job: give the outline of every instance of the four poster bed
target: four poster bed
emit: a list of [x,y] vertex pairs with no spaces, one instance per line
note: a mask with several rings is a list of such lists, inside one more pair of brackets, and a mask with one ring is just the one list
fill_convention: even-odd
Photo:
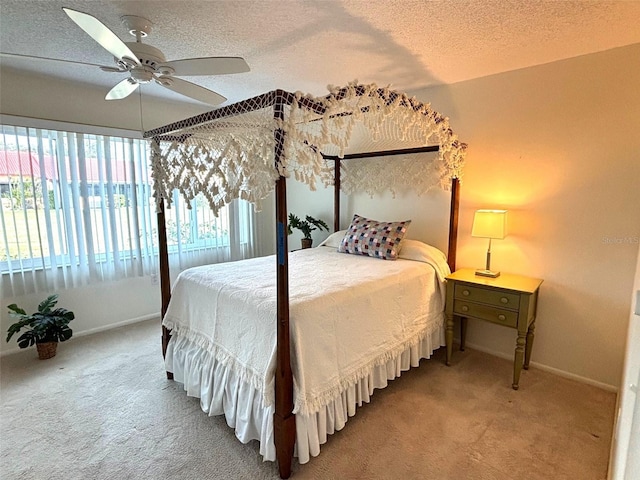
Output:
[[[451,349],[454,325],[444,323],[444,278],[455,263],[459,182],[466,147],[451,130],[447,119],[419,101],[387,88],[353,83],[343,88],[330,88],[329,96],[317,97],[277,90],[145,133],[152,141],[152,168],[158,212],[163,326],[162,346],[168,376],[182,382],[189,395],[200,397],[202,409],[210,415],[224,414],[241,442],[258,439],[264,460],[277,460],[281,478],[289,478],[294,447],[301,464],[317,455],[328,434],[340,429],[370,395],[445,343]],[[176,187],[187,201],[202,193],[214,211],[238,197],[258,205],[275,187],[277,255],[189,269],[180,275],[171,293],[164,216],[165,201],[169,207]],[[446,256],[433,246],[403,237],[410,222],[378,222],[355,215],[348,231],[340,231],[340,189],[348,194],[359,188],[373,194],[386,183],[394,192],[409,185],[421,193],[436,185],[451,190],[448,252]],[[287,232],[286,179],[291,176],[315,189],[317,181],[334,186],[334,233],[319,247],[288,253]],[[360,153],[350,153],[355,140],[361,148]],[[434,151],[426,162],[419,156]]]

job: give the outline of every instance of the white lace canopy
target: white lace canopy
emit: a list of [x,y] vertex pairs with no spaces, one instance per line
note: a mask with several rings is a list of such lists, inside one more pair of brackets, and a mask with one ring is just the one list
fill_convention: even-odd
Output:
[[314,191],[318,182],[328,186],[334,183],[334,161],[325,157],[334,156],[341,158],[351,153],[376,152],[436,145],[440,149],[426,158],[418,158],[414,155],[402,155],[396,158],[383,157],[341,162],[341,188],[346,194],[364,190],[372,195],[385,189],[394,192],[411,188],[420,194],[435,186],[447,189],[453,178],[461,178],[466,147],[452,131],[447,118],[432,110],[430,106],[406,95],[374,84],[362,85],[355,82],[341,88],[329,86],[329,96],[319,97],[277,90],[145,133],[145,137],[152,137],[152,167],[155,199],[164,199],[170,207],[174,188],[189,202],[201,192],[215,212],[235,198],[247,199],[259,208],[260,202],[272,191],[279,176],[292,177],[307,184]]

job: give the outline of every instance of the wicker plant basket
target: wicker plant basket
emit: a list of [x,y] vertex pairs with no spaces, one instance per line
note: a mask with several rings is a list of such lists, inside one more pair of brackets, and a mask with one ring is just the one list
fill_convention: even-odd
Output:
[[301,245],[302,249],[311,248],[312,246],[312,239],[304,238],[302,238],[301,241]]
[[43,360],[51,358],[55,356],[56,354],[58,342],[47,342],[45,343],[36,343],[37,350],[39,359]]

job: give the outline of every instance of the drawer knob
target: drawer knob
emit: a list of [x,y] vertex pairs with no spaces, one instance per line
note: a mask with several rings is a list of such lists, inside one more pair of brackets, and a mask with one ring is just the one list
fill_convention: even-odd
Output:
[[509,302],[508,298],[504,297],[503,297],[500,299],[501,303],[506,304]]
[[467,312],[469,309],[469,307],[465,305],[463,306],[462,307],[462,311]]
[[470,294],[469,290],[463,290],[462,293],[465,296],[469,296]]
[[498,319],[502,321],[506,320],[506,316],[504,314],[500,314],[499,316],[498,314]]

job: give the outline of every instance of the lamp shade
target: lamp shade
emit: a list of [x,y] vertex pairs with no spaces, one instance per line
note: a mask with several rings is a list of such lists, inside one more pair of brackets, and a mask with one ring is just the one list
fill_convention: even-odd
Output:
[[475,212],[471,235],[475,237],[498,239],[503,239],[507,233],[507,210],[478,210]]

